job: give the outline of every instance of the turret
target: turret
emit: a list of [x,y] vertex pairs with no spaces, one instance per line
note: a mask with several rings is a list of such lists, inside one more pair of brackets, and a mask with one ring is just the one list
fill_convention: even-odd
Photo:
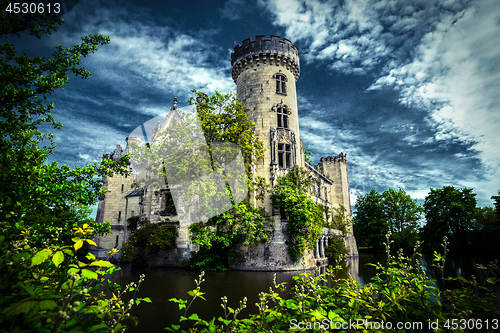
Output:
[[332,187],[332,203],[336,206],[343,205],[349,213],[351,211],[348,176],[347,159],[347,154],[341,153],[339,155],[335,156],[322,157],[318,165],[321,172],[331,179],[334,183]]
[[[256,175],[265,178],[272,187],[278,177],[283,175],[295,165],[305,166],[301,153],[296,92],[295,83],[300,74],[299,54],[296,46],[286,39],[281,40],[279,36],[271,35],[268,39],[262,34],[253,40],[249,38],[236,46],[231,56],[232,76],[237,86],[238,97],[246,106],[249,118],[256,124],[255,132],[259,139],[264,142],[266,150],[264,159],[258,162],[256,166]],[[264,205],[271,209],[269,201]]]

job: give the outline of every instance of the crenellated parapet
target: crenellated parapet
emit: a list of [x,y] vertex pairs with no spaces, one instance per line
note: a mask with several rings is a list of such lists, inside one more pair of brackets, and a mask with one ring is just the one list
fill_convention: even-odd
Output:
[[347,163],[347,154],[344,154],[342,151],[339,155],[333,156],[321,157],[320,162],[320,163],[327,162],[331,162],[335,163],[338,162],[342,162]]
[[285,38],[282,41],[279,36],[273,35],[266,39],[265,35],[255,36],[255,40],[248,38],[236,46],[231,54],[232,77],[235,82],[240,74],[247,69],[261,65],[259,64],[281,66],[292,72],[296,82],[300,74],[299,55],[297,47],[291,43],[291,41]]

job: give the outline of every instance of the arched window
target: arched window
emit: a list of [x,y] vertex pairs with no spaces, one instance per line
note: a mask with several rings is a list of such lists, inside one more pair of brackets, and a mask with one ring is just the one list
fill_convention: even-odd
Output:
[[289,128],[288,117],[288,111],[286,108],[282,107],[278,107],[276,110],[277,114],[277,127],[280,128]]
[[278,73],[279,74],[275,74],[274,77],[276,80],[276,93],[282,94],[286,94],[286,84],[287,78],[284,74]]

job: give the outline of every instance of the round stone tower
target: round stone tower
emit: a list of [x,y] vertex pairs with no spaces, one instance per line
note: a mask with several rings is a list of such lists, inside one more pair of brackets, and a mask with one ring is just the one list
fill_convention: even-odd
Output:
[[258,162],[256,166],[256,175],[265,178],[272,187],[274,181],[295,165],[304,166],[304,157],[300,142],[297,103],[295,83],[300,75],[299,57],[298,48],[287,39],[281,40],[279,36],[272,35],[268,38],[261,34],[253,40],[249,38],[237,45],[231,55],[232,77],[236,84],[239,100],[245,104],[250,119],[256,124],[255,132],[260,140],[264,142],[266,150],[264,159]]

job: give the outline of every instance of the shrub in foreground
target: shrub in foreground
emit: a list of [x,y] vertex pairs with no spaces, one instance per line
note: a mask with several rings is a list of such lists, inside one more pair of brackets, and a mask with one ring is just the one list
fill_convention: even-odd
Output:
[[[286,332],[293,330],[316,332],[333,330],[343,332],[366,331],[378,331],[397,332],[396,323],[406,324],[413,328],[404,331],[432,331],[441,332],[448,331],[465,332],[477,330],[492,332],[498,330],[498,303],[495,297],[495,285],[499,276],[499,269],[496,261],[486,267],[478,266],[486,271],[486,278],[483,285],[479,285],[475,279],[468,280],[461,277],[442,277],[445,286],[450,281],[461,283],[462,289],[437,289],[435,280],[428,279],[424,270],[420,263],[417,243],[412,257],[405,257],[401,250],[396,257],[390,255],[389,232],[386,238],[387,265],[373,264],[378,272],[370,284],[360,287],[352,277],[345,279],[336,277],[340,267],[330,268],[326,273],[319,275],[305,273],[295,277],[296,285],[285,300],[279,293],[286,290],[285,283],[275,284],[268,293],[261,293],[256,307],[258,311],[247,318],[239,318],[238,314],[246,305],[246,299],[242,300],[238,309],[228,307],[226,298],[222,297],[223,316],[206,321],[195,314],[188,315],[189,308],[196,298],[204,298],[199,286],[203,281],[203,272],[196,282],[197,288],[187,293],[191,296],[191,301],[176,299],[169,300],[177,303],[184,312],[180,319],[179,325],[172,325],[166,330],[183,332],[221,332]],[[443,255],[435,252],[435,264],[443,273],[448,244],[445,238]],[[422,323],[420,327],[414,326],[416,323]],[[471,319],[475,323],[471,327]]]
[[[149,298],[136,298],[135,293],[128,303],[121,299],[125,292],[137,291],[144,277],[137,283],[130,283],[122,292],[120,286],[103,277],[119,269],[106,260],[97,260],[90,252],[81,262],[77,257],[84,244],[96,245],[93,241],[87,238],[94,232],[86,224],[82,228],[74,228],[75,234],[72,245],[63,246],[53,245],[36,248],[29,245],[29,232],[23,232],[23,240],[10,242],[0,234],[0,332],[97,332],[123,332],[129,326],[135,326],[137,319],[130,316],[128,312],[132,306],[143,301],[150,302]],[[53,236],[58,237],[57,233]]]

